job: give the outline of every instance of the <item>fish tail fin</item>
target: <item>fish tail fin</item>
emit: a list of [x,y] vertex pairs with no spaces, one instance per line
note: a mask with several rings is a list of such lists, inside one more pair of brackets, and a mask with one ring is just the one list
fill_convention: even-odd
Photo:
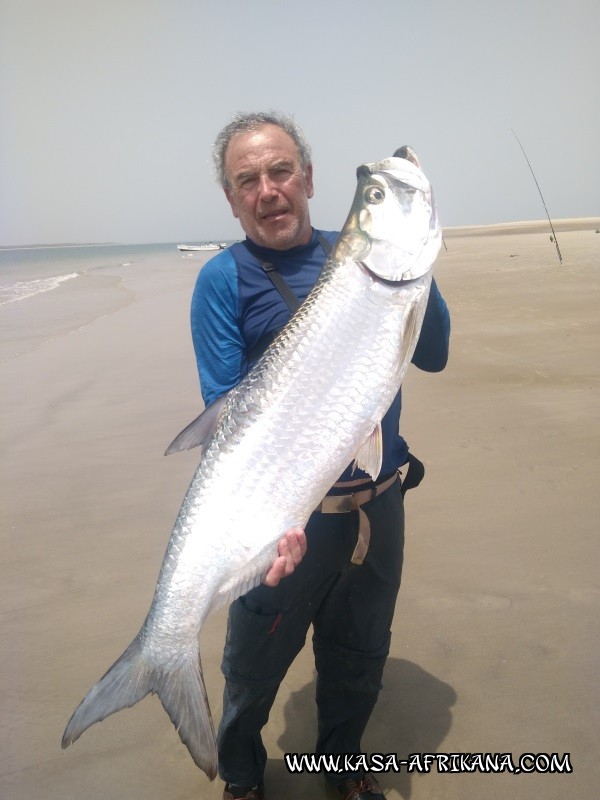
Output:
[[155,690],[159,697],[164,708],[197,766],[212,780],[217,776],[217,747],[214,729],[198,651],[196,647],[186,658],[182,665],[171,672],[162,676]]
[[74,712],[66,727],[62,741],[63,750],[76,741],[85,730],[95,723],[124,708],[131,707],[152,691],[152,673],[143,660],[140,636],[138,635],[121,656],[95,685],[90,690]]
[[77,740],[85,730],[95,723],[120,710],[134,705],[150,693],[156,693],[196,764],[212,780],[216,777],[217,757],[216,740],[197,648],[190,652],[179,666],[169,671],[148,665],[143,655],[141,639],[139,634],[122,655],[88,693],[77,708],[68,723],[63,736],[62,745],[63,750]]

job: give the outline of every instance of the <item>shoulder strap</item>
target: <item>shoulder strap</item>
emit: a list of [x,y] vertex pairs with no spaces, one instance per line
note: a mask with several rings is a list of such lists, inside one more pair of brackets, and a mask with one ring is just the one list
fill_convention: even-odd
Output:
[[328,241],[321,233],[318,233],[318,240],[327,257],[330,257],[333,249],[332,245]]
[[278,271],[274,265],[266,261],[259,261],[260,265],[286,303],[292,315],[301,304],[289,286]]
[[[299,308],[300,302],[292,290],[273,264],[269,262],[257,259],[264,272],[269,278],[285,302],[292,314]],[[280,328],[268,333],[259,340],[247,354],[247,359],[249,364],[254,363],[267,348],[276,337],[280,330]],[[331,256],[332,248],[330,244],[321,233],[318,233],[318,240],[327,257]]]
[[[267,275],[286,303],[292,314],[297,310],[300,305],[299,301],[289,286],[278,271],[274,265],[269,262],[259,260],[260,265]],[[318,240],[327,257],[331,256],[332,248],[330,244],[321,233],[318,233]]]

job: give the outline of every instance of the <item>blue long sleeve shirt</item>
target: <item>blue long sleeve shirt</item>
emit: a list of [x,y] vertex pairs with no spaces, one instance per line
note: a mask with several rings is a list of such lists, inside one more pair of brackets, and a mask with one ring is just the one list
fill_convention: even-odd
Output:
[[[320,275],[326,256],[318,237],[323,236],[332,246],[338,236],[337,232],[315,231],[307,244],[281,251],[260,247],[249,239],[229,247],[208,261],[200,271],[193,295],[191,309],[191,330],[204,402],[207,406],[238,384],[248,371],[248,355],[265,336],[285,326],[290,317],[289,308],[261,266],[261,261],[267,261],[274,266],[300,301],[304,300]],[[443,370],[448,358],[450,328],[449,312],[434,280],[432,284],[420,337],[412,361],[420,369],[433,372]],[[399,432],[401,397],[400,391],[382,421],[383,447],[382,475],[390,474],[407,462],[408,446]],[[349,468],[340,479],[346,480],[369,476],[357,469],[352,475]]]

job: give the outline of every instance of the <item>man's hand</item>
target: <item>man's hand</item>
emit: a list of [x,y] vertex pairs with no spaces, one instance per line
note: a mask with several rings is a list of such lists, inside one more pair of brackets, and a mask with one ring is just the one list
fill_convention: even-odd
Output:
[[307,546],[305,534],[303,530],[297,529],[292,529],[286,533],[279,543],[278,548],[279,555],[268,572],[263,582],[266,586],[274,587],[279,583],[282,578],[293,573],[295,567],[299,564],[306,552]]

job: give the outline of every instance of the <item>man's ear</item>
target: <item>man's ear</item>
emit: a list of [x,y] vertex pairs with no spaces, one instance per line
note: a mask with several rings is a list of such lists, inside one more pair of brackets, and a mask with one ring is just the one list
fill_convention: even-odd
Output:
[[237,219],[239,216],[237,209],[237,205],[230,189],[226,188],[225,187],[224,192],[229,203],[234,217]]

